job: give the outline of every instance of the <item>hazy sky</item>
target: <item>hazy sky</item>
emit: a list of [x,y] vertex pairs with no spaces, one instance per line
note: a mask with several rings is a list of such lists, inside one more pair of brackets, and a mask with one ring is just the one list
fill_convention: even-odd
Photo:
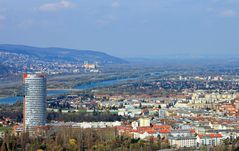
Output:
[[194,55],[201,54],[214,54],[235,53],[239,52],[239,0],[0,0],[0,43],[19,44],[46,47],[53,46],[82,49],[99,50],[116,56],[125,57],[155,57],[170,54],[185,54],[189,53]]

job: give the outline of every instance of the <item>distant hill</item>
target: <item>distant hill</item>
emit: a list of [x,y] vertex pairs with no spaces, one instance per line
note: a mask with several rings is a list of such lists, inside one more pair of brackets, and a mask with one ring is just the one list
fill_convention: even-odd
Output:
[[57,48],[55,47],[43,48],[36,47],[21,45],[1,44],[0,45],[0,52],[4,52],[13,53],[31,56],[34,57],[44,60],[49,61],[57,60],[58,61],[74,61],[81,62],[88,61],[93,63],[94,62],[98,62],[102,64],[117,64],[126,63],[126,61],[122,59],[112,56],[108,55],[108,54],[97,51],[87,50],[80,50],[64,48]]

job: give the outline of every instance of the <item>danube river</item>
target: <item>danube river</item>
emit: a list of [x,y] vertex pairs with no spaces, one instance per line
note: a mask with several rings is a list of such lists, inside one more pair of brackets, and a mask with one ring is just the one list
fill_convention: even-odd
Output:
[[[23,97],[7,97],[5,98],[0,98],[0,104],[12,104],[16,102],[17,101],[22,101],[23,99]],[[68,90],[50,90],[47,92],[47,96],[59,95],[64,94],[66,94],[70,91]]]
[[[126,78],[124,79],[116,79],[112,80],[100,81],[88,83],[81,85],[75,87],[74,90],[85,90],[94,88],[103,87],[112,86],[120,83],[123,82],[130,80],[136,80],[136,78]],[[20,101],[24,100],[23,99],[22,97],[8,97],[6,98],[0,98],[0,104],[12,104],[19,100]],[[48,90],[47,95],[47,96],[60,95],[66,94],[70,92],[72,90],[70,89],[68,90]]]

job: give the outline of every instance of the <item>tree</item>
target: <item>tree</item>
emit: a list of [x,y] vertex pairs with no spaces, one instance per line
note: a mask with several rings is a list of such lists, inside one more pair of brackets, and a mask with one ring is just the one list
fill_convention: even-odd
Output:
[[68,150],[73,151],[78,151],[79,149],[79,147],[77,143],[77,140],[73,138],[72,138],[70,139],[69,139],[67,147]]
[[157,138],[157,143],[158,149],[161,149],[162,147],[162,140],[160,135],[158,135]]

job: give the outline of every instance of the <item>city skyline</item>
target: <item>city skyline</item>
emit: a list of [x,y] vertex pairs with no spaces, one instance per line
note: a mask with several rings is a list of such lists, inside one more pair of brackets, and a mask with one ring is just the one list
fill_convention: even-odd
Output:
[[238,10],[239,2],[235,0],[212,0],[204,1],[184,0],[180,1],[176,0],[163,1],[153,0],[152,1],[140,0],[136,1],[116,0],[93,1],[60,0],[48,1],[50,0],[38,1],[12,1],[0,0],[0,43],[19,44],[44,47],[60,47],[73,48],[81,50],[95,50],[105,52],[112,55],[125,58],[130,57],[136,57],[156,58],[165,55],[222,55],[229,54],[234,55],[238,54],[237,34],[239,34],[237,28],[239,24],[238,15]]

